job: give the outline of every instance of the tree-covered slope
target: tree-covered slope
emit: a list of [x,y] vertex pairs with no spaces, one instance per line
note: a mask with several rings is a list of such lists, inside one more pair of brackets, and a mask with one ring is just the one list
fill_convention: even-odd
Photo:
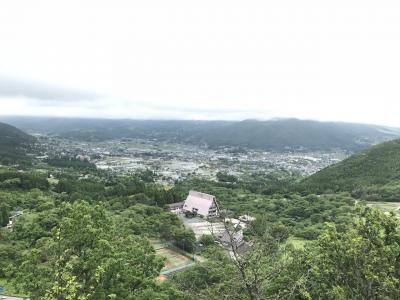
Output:
[[27,160],[26,153],[27,149],[31,146],[34,141],[33,137],[18,129],[10,125],[4,123],[0,123],[0,164],[9,164],[22,162]]
[[344,123],[322,122],[306,120],[290,119],[284,119],[280,120],[262,121],[249,120],[233,123],[220,130],[214,130],[204,137],[206,142],[211,145],[223,146],[225,145],[273,150],[294,149],[298,149],[325,150],[333,148],[340,148],[346,150],[358,150],[369,146],[374,143],[395,137],[398,133],[394,131],[393,132],[385,131],[381,127],[372,125]]
[[377,145],[360,153],[356,154],[341,162],[320,171],[304,180],[300,185],[303,190],[318,192],[323,192],[327,190],[342,191],[350,191],[355,193],[365,191],[372,188],[384,187],[391,188],[400,183],[400,140],[393,140]]

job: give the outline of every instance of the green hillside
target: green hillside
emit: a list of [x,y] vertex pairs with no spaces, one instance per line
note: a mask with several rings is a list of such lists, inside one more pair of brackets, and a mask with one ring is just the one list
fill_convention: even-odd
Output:
[[300,187],[303,191],[309,191],[322,193],[328,190],[339,191],[347,191],[352,192],[354,196],[378,200],[399,201],[400,197],[400,140],[395,140],[380,144],[362,152],[352,156],[345,160],[320,171],[301,182]]
[[398,132],[389,130],[385,130],[381,127],[372,125],[344,123],[322,122],[308,120],[288,119],[261,121],[253,120],[249,120],[233,123],[218,130],[211,131],[204,137],[204,141],[210,145],[221,146],[227,145],[241,147],[282,151],[283,150],[294,149],[326,150],[336,148],[353,151],[357,151],[366,148],[375,143],[398,137]]
[[12,126],[4,123],[0,123],[0,164],[13,164],[18,163],[25,162],[29,159],[26,156],[26,152],[31,146],[35,138]]

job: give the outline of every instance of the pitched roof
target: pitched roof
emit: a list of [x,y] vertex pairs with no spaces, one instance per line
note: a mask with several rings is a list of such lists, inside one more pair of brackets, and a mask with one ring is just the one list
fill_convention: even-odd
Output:
[[[220,242],[225,243],[237,243],[239,244],[243,242],[243,232],[242,230],[229,232],[226,230],[217,235],[217,238]],[[229,228],[228,230],[230,230]]]
[[194,191],[190,191],[188,196],[185,201],[184,208],[184,210],[191,211],[194,209],[197,209],[197,213],[201,215],[207,216],[210,208],[215,200],[215,197],[211,195],[199,192]]

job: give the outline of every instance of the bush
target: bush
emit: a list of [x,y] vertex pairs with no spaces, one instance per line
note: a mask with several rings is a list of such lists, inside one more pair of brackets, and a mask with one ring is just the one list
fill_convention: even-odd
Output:
[[214,244],[214,240],[213,236],[209,235],[202,235],[199,242],[205,246],[209,246]]

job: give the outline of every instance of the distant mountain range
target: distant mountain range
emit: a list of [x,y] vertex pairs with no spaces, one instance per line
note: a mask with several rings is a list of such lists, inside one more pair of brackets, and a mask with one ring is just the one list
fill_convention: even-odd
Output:
[[257,149],[281,151],[290,150],[320,150],[339,149],[351,151],[357,151],[378,143],[400,137],[400,130],[383,126],[347,123],[323,122],[293,119],[285,119],[264,121],[248,120],[238,122],[230,121],[163,121],[151,120],[145,121],[139,120],[89,119],[49,118],[15,117],[1,117],[0,119],[25,130],[56,135],[83,140],[99,141],[120,138],[139,138],[190,144],[206,145],[212,148],[221,147],[239,147]]
[[17,163],[26,162],[28,159],[26,155],[26,151],[30,148],[35,139],[31,136],[13,126],[4,123],[0,123],[0,164],[13,164]]

